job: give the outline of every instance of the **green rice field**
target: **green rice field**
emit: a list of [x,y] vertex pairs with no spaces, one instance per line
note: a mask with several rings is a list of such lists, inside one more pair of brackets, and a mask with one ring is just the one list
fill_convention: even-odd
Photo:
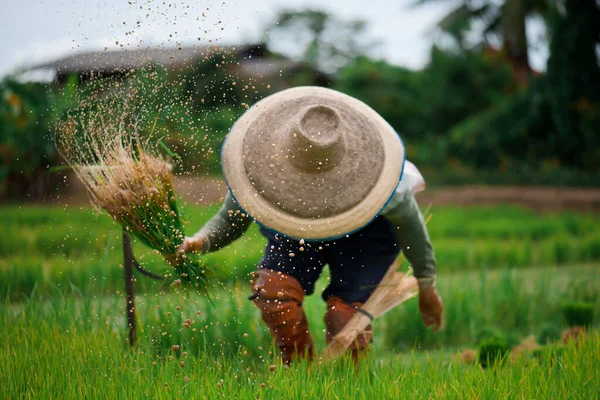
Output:
[[[203,296],[137,276],[139,343],[131,350],[126,343],[125,305],[120,228],[106,217],[86,208],[7,206],[0,208],[0,327],[0,399],[37,398],[221,398],[314,399],[471,398],[600,398],[600,337],[598,333],[600,301],[600,216],[567,212],[544,214],[518,207],[436,207],[429,212],[434,216],[428,225],[438,260],[438,289],[445,302],[444,328],[436,334],[424,328],[414,299],[375,322],[373,351],[357,370],[345,360],[284,368],[254,305],[247,300],[249,274],[259,261],[264,243],[256,228],[226,249],[206,256],[206,264],[220,284],[212,288],[213,306]],[[464,349],[477,349],[483,335],[499,331],[514,343],[535,339],[540,347],[517,360],[502,358],[487,368],[458,361]],[[568,326],[561,309],[566,301],[591,304],[595,315],[586,339],[562,345],[560,335]],[[317,294],[307,299],[305,306],[318,351],[325,347],[323,316],[326,306]],[[167,274],[168,266],[157,256],[135,243],[135,252],[146,269]],[[191,234],[217,210],[217,206],[187,209]],[[318,285],[318,294],[326,286],[328,277],[325,273]]]

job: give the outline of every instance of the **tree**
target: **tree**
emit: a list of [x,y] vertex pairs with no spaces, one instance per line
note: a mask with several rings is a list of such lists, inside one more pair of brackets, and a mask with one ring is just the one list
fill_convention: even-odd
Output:
[[431,61],[422,71],[415,71],[362,57],[357,59],[339,71],[335,89],[339,90],[363,101],[372,107],[405,138],[413,142],[427,138],[434,140],[444,137],[451,128],[468,117],[484,110],[507,96],[507,88],[512,77],[510,70],[504,62],[498,62],[477,52],[468,52],[461,54],[445,51],[435,46],[431,49]]
[[[584,182],[597,182],[600,163],[600,84],[600,70],[597,50],[600,46],[600,7],[597,2],[586,0],[564,0],[553,10],[549,19],[551,53],[546,74],[534,80],[527,89],[483,112],[474,116],[455,126],[450,132],[450,151],[462,161],[475,166],[482,170],[500,168],[514,171],[518,168],[529,171],[548,172],[555,176],[550,180],[557,183],[559,173],[569,178],[563,183]],[[570,169],[577,172],[570,175],[564,173]]]
[[528,44],[525,25],[526,11],[523,0],[506,0],[499,16],[501,33],[503,41],[503,49],[508,59],[512,61],[516,67],[515,70],[519,73],[527,72],[530,69],[528,57]]
[[10,76],[0,81],[0,200],[8,198],[17,198],[42,199],[46,189],[56,182],[50,182],[49,168],[57,164],[57,153],[52,138],[52,114],[49,110],[51,103],[50,89],[39,83],[20,83]]
[[326,11],[317,9],[297,10],[286,9],[279,12],[272,23],[267,28],[267,34],[266,41],[270,48],[283,51],[297,57],[300,61],[305,62],[326,72],[334,72],[358,56],[368,54],[376,46],[377,42],[369,38],[366,33],[367,23],[362,20],[343,20],[335,17]]
[[555,141],[561,144],[557,148],[559,155],[564,161],[583,167],[600,166],[600,70],[597,50],[600,46],[600,6],[597,0],[564,0],[552,14],[550,55],[547,68],[546,81],[547,96],[550,100],[551,117],[555,128]]
[[[483,24],[483,42],[488,42],[491,36],[496,35],[502,38],[502,49],[515,72],[515,78],[519,83],[524,84],[530,71],[528,56],[528,42],[525,27],[526,17],[533,14],[543,14],[549,9],[548,0],[506,0],[500,5],[491,0],[461,0],[457,7],[438,22],[438,26],[445,32],[449,33],[456,40],[459,47],[464,50],[466,34],[472,29],[474,23],[479,22]],[[424,4],[440,0],[418,0],[416,5]]]
[[360,57],[340,70],[334,88],[349,95],[359,99],[368,104],[374,109],[391,125],[400,133],[402,137],[417,138],[422,137],[423,133],[428,133],[429,129],[424,113],[424,91],[422,72],[414,71],[401,67],[392,65],[384,61],[377,61],[364,57]]

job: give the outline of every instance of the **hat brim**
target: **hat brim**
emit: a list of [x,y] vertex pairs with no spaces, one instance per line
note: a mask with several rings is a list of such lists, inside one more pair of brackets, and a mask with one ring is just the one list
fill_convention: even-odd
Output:
[[[280,92],[263,99],[247,111],[234,125],[228,135],[222,149],[222,164],[225,179],[235,200],[246,213],[260,224],[290,238],[312,240],[328,240],[344,236],[361,228],[373,220],[385,206],[393,194],[402,176],[405,157],[404,147],[397,133],[381,116],[363,102],[334,90],[317,87],[298,87]],[[339,214],[330,217],[314,218],[303,218],[286,212],[265,199],[252,184],[244,167],[243,152],[243,143],[247,130],[260,115],[273,109],[276,103],[295,97],[309,95],[313,96],[321,91],[328,96],[335,96],[347,103],[370,120],[375,127],[381,138],[385,152],[383,168],[376,183],[364,199],[351,208]]]

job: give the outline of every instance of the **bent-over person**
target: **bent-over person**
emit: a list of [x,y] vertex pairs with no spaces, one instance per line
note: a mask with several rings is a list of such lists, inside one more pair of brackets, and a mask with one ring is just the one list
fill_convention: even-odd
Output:
[[[329,265],[331,280],[321,297],[328,303],[325,318],[327,343],[339,332],[367,299],[402,250],[411,265],[419,285],[419,306],[425,325],[438,330],[441,324],[443,305],[435,286],[436,266],[433,249],[423,218],[412,192],[422,183],[417,169],[405,160],[404,148],[399,136],[376,112],[358,100],[333,90],[316,87],[300,87],[279,92],[264,99],[251,108],[236,122],[228,135],[222,151],[223,170],[229,189],[220,211],[193,236],[185,239],[180,252],[214,252],[226,246],[243,235],[254,220],[267,240],[263,257],[252,280],[252,299],[260,311],[286,363],[299,357],[314,358],[314,347],[303,305],[304,297],[312,294],[325,265]],[[370,325],[357,339],[350,350],[356,357],[367,348],[372,336]]]

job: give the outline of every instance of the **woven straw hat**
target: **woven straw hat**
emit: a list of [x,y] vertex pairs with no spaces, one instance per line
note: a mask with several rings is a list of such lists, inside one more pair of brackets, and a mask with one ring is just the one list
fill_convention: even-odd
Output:
[[391,197],[402,175],[405,156],[404,148],[398,135],[385,120],[363,102],[334,90],[317,87],[299,87],[282,91],[262,100],[248,110],[233,126],[222,149],[222,161],[225,178],[234,198],[243,210],[259,223],[288,237],[311,240],[323,240],[336,238],[361,228],[375,218]]

